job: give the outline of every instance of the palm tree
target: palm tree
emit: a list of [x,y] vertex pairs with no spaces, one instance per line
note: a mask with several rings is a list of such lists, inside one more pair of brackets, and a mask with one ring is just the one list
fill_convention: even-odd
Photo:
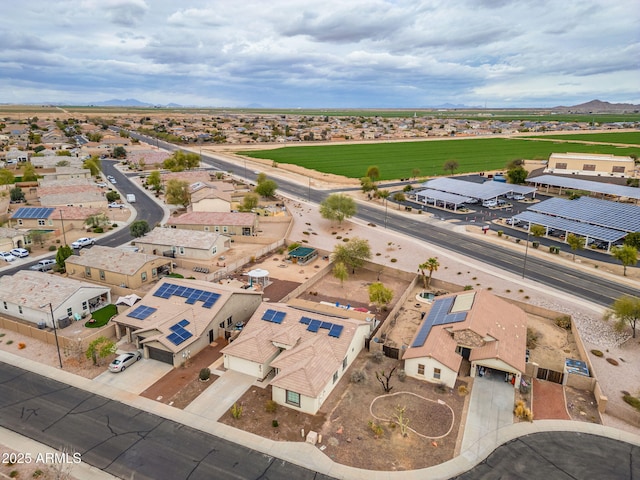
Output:
[[[418,266],[420,272],[423,278],[423,283],[425,289],[429,287],[433,272],[437,270],[440,265],[436,257],[430,257],[427,261],[423,263]],[[425,271],[425,270],[429,271],[428,278]]]
[[386,190],[381,190],[377,192],[378,197],[380,198],[384,201],[385,205],[385,214],[384,221],[385,227],[386,229],[387,223],[387,213],[388,205],[387,200],[390,195],[390,191],[385,189]]

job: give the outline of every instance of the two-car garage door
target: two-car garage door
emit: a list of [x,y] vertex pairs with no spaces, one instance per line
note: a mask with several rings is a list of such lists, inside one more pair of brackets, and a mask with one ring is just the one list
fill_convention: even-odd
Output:
[[173,356],[172,352],[165,351],[160,349],[148,347],[149,358],[169,364],[173,366]]

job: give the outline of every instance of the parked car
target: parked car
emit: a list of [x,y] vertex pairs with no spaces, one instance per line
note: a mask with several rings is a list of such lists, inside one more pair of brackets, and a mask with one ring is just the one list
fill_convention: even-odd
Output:
[[101,187],[106,187],[108,186],[107,183],[103,182],[98,182],[100,183],[96,183],[96,186]]
[[53,269],[56,264],[56,261],[52,259],[44,259],[46,260],[41,260],[37,263],[31,266],[30,269],[33,270],[44,272],[48,271]]
[[28,257],[29,255],[29,251],[23,248],[15,248],[10,251],[11,254],[16,257],[21,258]]
[[131,352],[119,355],[110,363],[108,367],[109,371],[115,373],[124,371],[126,368],[142,358],[142,354],[138,351],[136,352]]
[[112,202],[108,204],[109,209],[110,208],[118,208],[120,209],[125,208],[125,205],[117,202]]
[[514,200],[524,200],[525,198],[525,196],[521,194],[514,194],[513,197]]
[[494,207],[498,204],[496,200],[485,200],[482,202],[482,206],[485,207]]
[[8,252],[0,252],[0,259],[4,260],[6,262],[11,262],[17,259],[16,258],[16,257],[10,253]]
[[78,239],[78,240],[71,243],[71,247],[74,249],[79,249],[90,245],[94,245],[95,243],[95,239],[88,237],[83,237]]

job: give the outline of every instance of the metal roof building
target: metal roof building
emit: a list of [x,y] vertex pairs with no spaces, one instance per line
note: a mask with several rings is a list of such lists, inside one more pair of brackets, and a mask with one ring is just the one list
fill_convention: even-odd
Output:
[[637,201],[640,200],[640,190],[639,188],[585,180],[569,177],[562,177],[550,175],[544,175],[527,179],[527,183],[533,183],[536,187],[539,185],[545,185],[548,191],[550,187],[558,187],[562,195],[562,189],[572,189],[581,190],[618,197],[626,197]]
[[536,192],[536,187],[525,186],[492,181],[486,181],[482,184],[456,179],[443,177],[430,180],[422,184],[424,188],[477,199],[482,200],[494,199],[498,197],[512,192],[525,195]]

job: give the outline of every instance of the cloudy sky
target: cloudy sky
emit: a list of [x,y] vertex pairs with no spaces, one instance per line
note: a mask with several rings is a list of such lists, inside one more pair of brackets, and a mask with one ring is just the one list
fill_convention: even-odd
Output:
[[129,98],[155,104],[177,103],[184,106],[315,108],[405,108],[438,106],[446,104],[495,107],[527,107],[573,105],[594,99],[615,102],[640,103],[640,7],[637,0],[322,0],[208,0],[24,0],[3,3],[0,19],[0,103],[64,103],[79,104]]

